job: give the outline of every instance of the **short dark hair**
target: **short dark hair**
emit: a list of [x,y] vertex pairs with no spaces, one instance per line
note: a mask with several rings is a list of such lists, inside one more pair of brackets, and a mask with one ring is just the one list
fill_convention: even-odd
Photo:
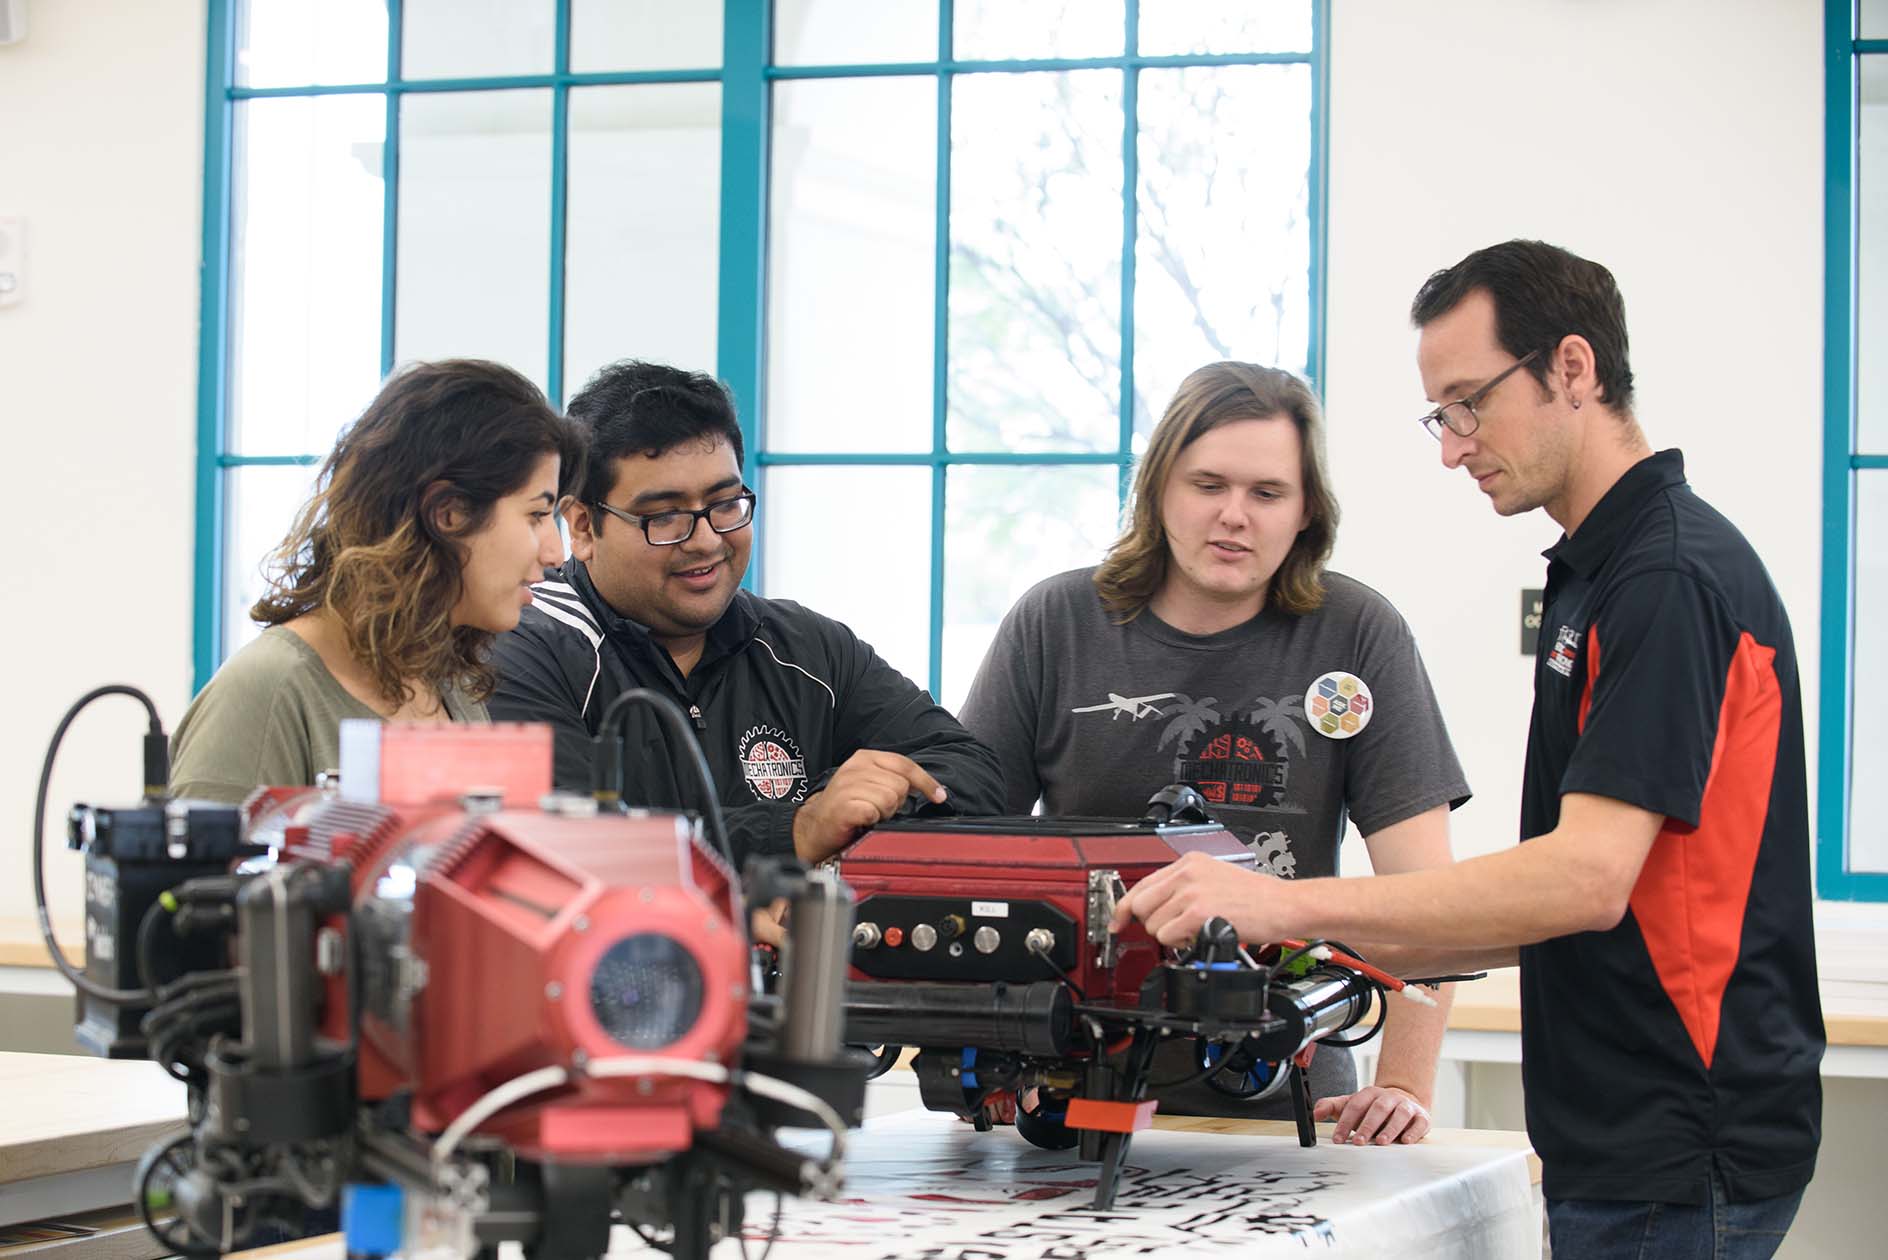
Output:
[[731,392],[711,375],[638,360],[623,360],[600,369],[568,403],[567,414],[589,431],[590,451],[582,497],[585,503],[603,503],[616,481],[615,461],[635,453],[654,457],[692,438],[715,438],[728,442],[739,465],[744,460],[744,443]]
[[1477,250],[1454,265],[1430,275],[1412,302],[1411,320],[1418,329],[1450,311],[1476,290],[1486,290],[1494,301],[1497,339],[1517,359],[1538,351],[1528,370],[1545,389],[1555,350],[1567,335],[1581,335],[1593,348],[1601,401],[1621,412],[1630,411],[1633,390],[1623,298],[1608,268],[1541,241],[1516,239]]

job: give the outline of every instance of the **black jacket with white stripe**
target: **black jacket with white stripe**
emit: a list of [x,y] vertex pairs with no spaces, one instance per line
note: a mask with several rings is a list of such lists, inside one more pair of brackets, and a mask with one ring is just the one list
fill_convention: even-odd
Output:
[[[591,740],[612,700],[631,687],[648,687],[674,699],[692,718],[722,803],[737,863],[754,854],[792,854],[792,814],[856,750],[875,749],[908,755],[941,782],[958,814],[999,813],[1004,796],[998,759],[925,692],[891,667],[844,625],[795,603],[740,592],[708,634],[702,657],[685,679],[644,626],[617,615],[595,590],[582,563],[572,558],[551,578],[537,585],[516,629],[497,637],[493,659],[501,681],[487,704],[494,720],[547,722],[555,731],[555,781],[560,788],[587,792],[591,786]],[[627,715],[623,800],[632,805],[686,807],[695,801],[695,791],[646,706]]]

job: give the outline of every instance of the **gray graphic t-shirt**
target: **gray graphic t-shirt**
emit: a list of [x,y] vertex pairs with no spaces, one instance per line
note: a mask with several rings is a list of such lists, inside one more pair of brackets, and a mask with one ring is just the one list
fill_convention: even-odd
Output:
[[1470,795],[1412,636],[1398,612],[1372,588],[1328,571],[1324,606],[1302,617],[1266,609],[1250,622],[1210,636],[1187,635],[1146,612],[1125,625],[1114,624],[1099,602],[1090,568],[1063,573],[1033,587],[1006,616],[959,715],[967,728],[997,752],[1006,772],[1006,810],[1027,814],[1040,798],[1044,814],[1136,818],[1153,792],[1172,782],[1188,782],[1208,799],[1217,818],[1253,847],[1263,867],[1285,878],[1334,875],[1347,814],[1365,836],[1442,804],[1461,805]]

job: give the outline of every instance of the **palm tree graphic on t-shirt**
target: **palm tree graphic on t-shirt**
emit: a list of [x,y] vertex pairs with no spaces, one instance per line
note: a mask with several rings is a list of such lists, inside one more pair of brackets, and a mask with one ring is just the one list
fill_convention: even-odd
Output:
[[1288,747],[1302,757],[1306,751],[1305,737],[1299,723],[1306,720],[1301,696],[1293,695],[1277,701],[1262,696],[1252,699],[1248,720],[1276,739],[1281,749]]
[[1196,701],[1186,695],[1174,695],[1177,706],[1170,711],[1171,719],[1159,737],[1157,748],[1164,748],[1178,740],[1178,749],[1184,752],[1190,737],[1204,731],[1208,725],[1219,723],[1221,715],[1216,707],[1217,697],[1206,697]]

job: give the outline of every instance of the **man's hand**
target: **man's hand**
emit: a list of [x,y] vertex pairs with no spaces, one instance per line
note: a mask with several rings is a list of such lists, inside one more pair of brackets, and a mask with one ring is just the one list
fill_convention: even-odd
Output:
[[1138,918],[1161,944],[1176,948],[1192,944],[1205,920],[1217,916],[1230,921],[1244,942],[1270,942],[1287,935],[1280,905],[1286,884],[1274,876],[1242,869],[1197,851],[1189,853],[1137,883],[1118,904],[1111,926],[1116,932]]
[[1419,1142],[1431,1128],[1429,1112],[1413,1095],[1399,1087],[1370,1085],[1348,1096],[1334,1096],[1317,1100],[1313,1110],[1314,1120],[1335,1119],[1334,1142],[1362,1145]]
[[940,805],[948,797],[944,788],[922,767],[903,755],[879,750],[863,749],[853,754],[833,774],[825,788],[809,797],[796,812],[793,823],[793,840],[797,858],[809,865],[826,860],[866,830],[895,815],[913,791]]

